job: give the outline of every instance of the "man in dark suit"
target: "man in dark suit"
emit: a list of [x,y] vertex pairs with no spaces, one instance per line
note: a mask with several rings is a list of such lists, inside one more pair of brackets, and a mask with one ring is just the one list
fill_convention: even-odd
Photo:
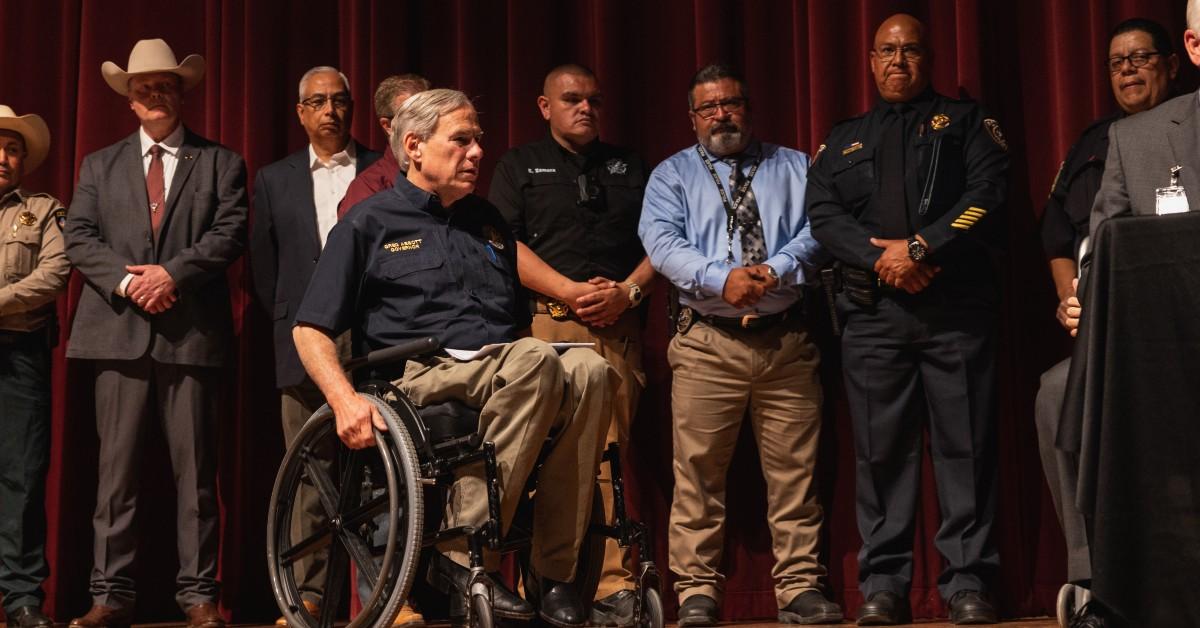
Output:
[[[304,372],[291,337],[293,318],[306,289],[330,229],[336,224],[338,204],[357,174],[380,158],[380,154],[369,150],[350,137],[353,104],[347,78],[335,68],[320,65],[307,71],[300,80],[297,114],[310,142],[305,148],[262,168],[256,176],[250,258],[258,301],[273,320],[275,354],[276,384],[282,391],[281,415],[286,444],[290,444],[311,415],[324,403],[324,397]],[[325,515],[316,490],[302,490],[298,513],[292,520],[295,539],[309,537]],[[306,604],[315,611],[325,584],[325,561],[316,559],[304,566],[302,582],[298,583]],[[276,624],[287,625],[282,617]]]
[[138,498],[138,477],[147,423],[161,422],[176,483],[179,568],[177,600],[193,628],[218,628],[225,625],[217,607],[218,506],[216,496],[213,427],[218,409],[219,385],[233,335],[230,297],[225,274],[244,247],[247,212],[244,162],[239,155],[186,129],[179,120],[182,95],[203,77],[204,59],[193,54],[180,63],[163,40],[142,40],[132,49],[127,71],[108,61],[101,68],[111,88],[126,96],[141,125],[138,132],[83,159],[65,230],[67,255],[87,281],[75,315],[67,357],[92,360],[96,373],[96,419],[100,443],[93,572],[90,585],[94,606],[85,616],[72,620],[72,627],[87,628],[129,624],[137,594],[132,572],[138,536],[133,524]]

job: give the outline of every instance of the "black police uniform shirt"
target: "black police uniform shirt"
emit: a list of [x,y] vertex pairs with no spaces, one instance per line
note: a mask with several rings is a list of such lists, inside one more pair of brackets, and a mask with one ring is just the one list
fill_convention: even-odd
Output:
[[528,301],[517,279],[515,243],[503,218],[490,202],[471,194],[444,209],[436,196],[417,188],[400,173],[393,188],[379,192],[356,206],[332,228],[295,321],[315,326],[337,335],[354,327],[356,355],[411,339],[434,335],[446,348],[475,349],[487,344],[513,341],[531,323]]
[[570,153],[548,135],[545,139],[511,149],[500,159],[491,182],[489,197],[509,223],[515,236],[554,269],[574,281],[584,281],[600,276],[619,281],[624,280],[645,256],[637,231],[645,182],[645,171],[642,161],[630,150],[595,141],[580,154]]
[[1093,122],[1070,149],[1058,172],[1052,185],[1042,218],[1041,233],[1043,248],[1048,259],[1061,258],[1075,259],[1082,240],[1088,235],[1092,205],[1101,185],[1109,143],[1108,131],[1112,124],[1121,118],[1122,114],[1115,114]]
[[[921,234],[931,250],[929,262],[942,268],[933,285],[952,283],[983,294],[995,292],[993,271],[981,228],[996,222],[1007,192],[1008,147],[998,123],[972,101],[951,99],[928,89],[910,102],[903,137],[905,149],[905,188],[909,234]],[[877,162],[886,120],[892,105],[882,100],[864,115],[835,124],[809,171],[805,202],[815,238],[841,262],[870,271],[883,251],[868,240],[880,236],[887,217],[880,214],[887,208],[896,207],[880,198],[881,174]]]

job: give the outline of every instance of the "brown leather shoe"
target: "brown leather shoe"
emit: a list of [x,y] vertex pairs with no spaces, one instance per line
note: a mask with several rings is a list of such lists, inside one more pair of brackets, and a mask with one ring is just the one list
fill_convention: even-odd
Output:
[[[320,618],[320,608],[317,604],[306,599],[303,599],[302,602],[308,614],[316,618]],[[283,627],[288,626],[287,618],[284,616],[280,616],[275,622],[275,626]]]
[[84,616],[72,619],[69,624],[69,628],[126,628],[130,625],[132,617],[132,609],[124,608],[116,608],[99,605],[94,605]]
[[186,611],[189,628],[226,628],[226,623],[224,619],[220,614],[215,604],[206,602],[189,607]]
[[392,624],[393,628],[420,628],[426,625],[422,614],[416,611],[409,603],[405,603]]

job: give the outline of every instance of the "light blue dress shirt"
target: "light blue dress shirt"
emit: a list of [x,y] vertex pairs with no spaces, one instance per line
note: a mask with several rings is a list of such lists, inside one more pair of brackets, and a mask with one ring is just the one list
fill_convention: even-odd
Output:
[[[814,281],[827,255],[812,236],[805,210],[805,192],[809,159],[805,153],[771,144],[755,142],[745,152],[740,167],[747,176],[758,153],[763,158],[751,184],[761,218],[767,255],[767,262],[780,277],[780,286],[764,295],[753,308],[738,309],[725,302],[721,296],[730,269],[741,265],[741,230],[733,233],[733,265],[727,263],[728,245],[726,210],[710,173],[693,145],[671,156],[655,168],[646,187],[638,231],[653,267],[679,289],[681,303],[705,315],[734,317],[750,313],[768,315],[786,310],[801,298],[801,285]],[[728,186],[733,165],[709,155],[731,203],[736,193]]]

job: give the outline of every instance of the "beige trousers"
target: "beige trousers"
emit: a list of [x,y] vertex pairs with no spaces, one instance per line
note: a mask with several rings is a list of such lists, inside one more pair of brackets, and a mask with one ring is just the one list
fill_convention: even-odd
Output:
[[767,487],[767,515],[775,563],[772,573],[778,607],[785,607],[796,595],[816,587],[825,570],[816,557],[822,509],[815,497],[813,477],[821,420],[822,391],[818,377],[819,353],[799,321],[789,321],[762,331],[727,331],[698,322],[685,334],[677,334],[668,345],[668,359],[673,371],[672,400],[675,486],[669,524],[669,560],[671,570],[679,576],[674,588],[681,600],[701,593],[720,601],[725,577],[720,570],[723,549],[727,474],[743,420],[748,416],[760,454],[762,471]]
[[[588,522],[597,469],[611,415],[611,401],[617,378],[608,363],[592,350],[572,349],[559,356],[548,344],[530,337],[507,344],[498,354],[462,363],[445,356],[429,363],[409,362],[402,378],[395,382],[418,406],[457,399],[480,409],[479,429],[485,440],[495,443],[500,485],[502,522],[506,533],[530,474],[548,437],[553,439],[541,467],[534,508],[532,563],[539,575],[562,581],[573,581],[580,545]],[[482,463],[459,475],[447,499],[446,526],[481,525],[489,515]],[[468,564],[465,539],[438,547],[451,559],[464,566]],[[489,556],[489,565],[494,565],[495,557]]]
[[[590,342],[595,344],[594,350],[609,362],[621,380],[612,403],[612,419],[604,446],[617,442],[624,451],[628,446],[631,423],[646,382],[642,361],[642,347],[640,335],[641,322],[635,311],[627,311],[611,327],[595,328],[573,319],[556,321],[547,314],[535,314],[532,325],[532,336],[548,342]],[[633,576],[629,569],[631,557],[628,549],[623,550],[613,538],[606,541],[602,572],[595,598],[600,599],[624,589],[634,589]],[[613,496],[609,465],[604,465],[600,470],[599,485],[608,522],[613,522]]]

